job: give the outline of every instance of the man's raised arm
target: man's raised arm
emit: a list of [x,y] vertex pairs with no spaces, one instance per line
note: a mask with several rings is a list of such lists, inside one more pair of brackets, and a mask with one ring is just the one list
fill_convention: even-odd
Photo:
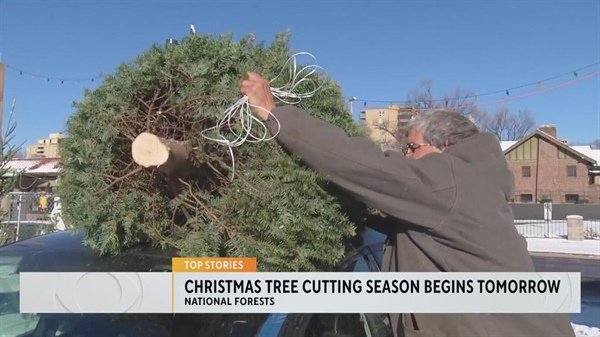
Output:
[[[392,216],[427,227],[435,227],[448,212],[440,201],[422,181],[416,173],[414,167],[408,159],[396,153],[386,156],[377,144],[364,137],[348,137],[342,129],[312,116],[300,109],[290,106],[272,109],[272,113],[279,122],[280,128],[277,139],[284,148],[301,159],[307,166],[324,175],[332,182],[353,194],[366,204]],[[266,122],[273,135],[277,130],[277,124],[273,119]]]
[[[273,99],[268,81],[254,73],[249,73],[248,79],[242,81],[242,93],[248,95],[249,101],[260,120],[267,120],[272,114],[278,120],[280,128],[277,138],[279,142],[286,150],[299,157],[307,166],[324,175],[332,182],[351,193],[366,204],[392,216],[429,228],[437,226],[449,211],[447,200],[440,200],[423,182],[415,167],[408,159],[398,154],[385,155],[375,143],[365,137],[348,137],[341,128],[311,116],[303,110],[290,106],[276,108]],[[277,122],[268,119],[267,124],[272,134],[277,132]],[[438,166],[450,166],[446,159],[439,157]],[[442,167],[440,172],[446,171]]]

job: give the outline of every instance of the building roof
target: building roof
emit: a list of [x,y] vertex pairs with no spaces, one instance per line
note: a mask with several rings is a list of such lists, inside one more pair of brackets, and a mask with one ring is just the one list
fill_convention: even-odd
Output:
[[577,145],[573,146],[569,146],[579,152],[595,160],[596,164],[600,164],[600,149],[592,149],[590,145]]
[[570,146],[566,144],[554,137],[538,129],[518,141],[501,141],[501,147],[504,153],[508,153],[529,139],[537,135],[547,140],[577,157],[587,161],[592,164],[597,165],[600,163],[600,149],[592,149],[590,145]]
[[516,143],[518,142],[516,141],[501,141],[500,144],[503,151],[505,151]]
[[11,171],[17,171],[28,174],[56,174],[59,172],[59,168],[61,160],[61,158],[34,158],[30,159],[18,158],[19,159],[14,159],[6,163],[5,167]]

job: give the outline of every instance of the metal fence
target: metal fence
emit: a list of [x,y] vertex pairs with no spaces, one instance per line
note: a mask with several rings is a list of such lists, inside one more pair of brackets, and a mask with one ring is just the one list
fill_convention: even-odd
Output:
[[[567,238],[567,220],[529,220],[515,220],[515,225],[518,231],[522,236],[530,238]],[[584,237],[587,239],[600,239],[600,220],[584,220]]]
[[600,239],[600,217],[594,215],[597,210],[597,206],[592,208],[586,207],[592,205],[556,205],[551,202],[545,202],[545,203],[533,205],[525,205],[521,207],[513,207],[513,211],[515,215],[515,225],[518,231],[522,236],[532,238],[567,238],[567,221],[566,219],[568,215],[579,215],[583,217],[584,235],[584,239]]
[[0,244],[12,242],[34,237],[59,230],[64,230],[64,224],[60,216],[60,204],[59,199],[51,194],[47,194],[42,192],[10,192],[2,201],[2,214],[4,215],[0,224]]

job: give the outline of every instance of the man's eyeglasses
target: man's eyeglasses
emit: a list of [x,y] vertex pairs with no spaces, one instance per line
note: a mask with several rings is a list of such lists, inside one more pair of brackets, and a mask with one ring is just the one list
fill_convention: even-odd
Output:
[[424,144],[408,143],[402,148],[402,152],[405,156],[408,152],[409,149],[411,153],[413,153],[418,149],[424,146],[429,146],[432,144]]

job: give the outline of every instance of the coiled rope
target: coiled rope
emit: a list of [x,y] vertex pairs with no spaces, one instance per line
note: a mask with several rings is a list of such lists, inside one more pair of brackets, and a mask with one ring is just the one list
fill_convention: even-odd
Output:
[[[269,113],[277,124],[277,132],[273,135],[269,137],[269,131],[266,125],[252,113],[252,106],[248,101],[248,97],[245,95],[224,111],[223,115],[214,127],[206,129],[201,132],[202,137],[228,147],[229,152],[232,160],[232,180],[235,175],[235,159],[232,148],[240,146],[247,142],[252,143],[256,143],[273,139],[278,135],[281,125],[275,116],[269,110]],[[289,71],[290,81],[284,85],[279,87],[271,87],[271,91],[274,98],[286,105],[294,105],[299,103],[304,99],[312,97],[323,85],[317,85],[310,77],[322,68],[317,65],[316,59],[312,54],[305,52],[300,52],[293,55],[286,61],[279,74],[274,78],[270,80],[270,84],[276,81],[284,74],[285,70]],[[299,66],[298,58],[305,55],[315,61],[304,66]],[[307,92],[302,93],[297,91],[300,85],[304,85],[308,82],[315,88]],[[252,125],[259,124],[262,128],[262,132],[258,135],[252,133]],[[232,127],[237,124],[241,125],[243,132],[237,133]],[[224,131],[229,134],[232,139],[228,139]],[[215,136],[208,136],[209,132]]]

